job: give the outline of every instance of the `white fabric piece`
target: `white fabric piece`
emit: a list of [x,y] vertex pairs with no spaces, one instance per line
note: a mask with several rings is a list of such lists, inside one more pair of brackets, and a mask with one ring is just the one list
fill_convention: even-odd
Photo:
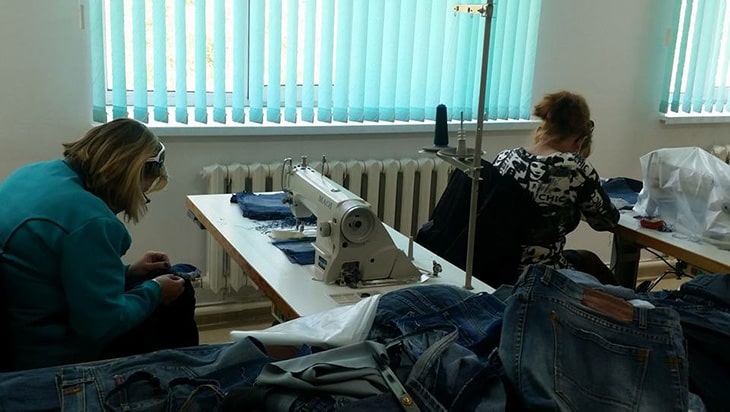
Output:
[[670,225],[676,232],[692,237],[696,237],[724,249],[730,249],[730,177],[730,166],[708,152],[697,147],[660,149],[649,153],[640,158],[643,177],[643,186],[633,210],[639,214],[649,216],[657,216]]
[[299,345],[306,344],[315,346],[334,347],[344,346],[364,341],[373,323],[381,294],[377,294],[364,299],[353,305],[338,307],[322,312],[302,317],[285,322],[260,331],[231,331],[230,336],[233,341],[239,341],[248,337],[256,338],[265,345]]

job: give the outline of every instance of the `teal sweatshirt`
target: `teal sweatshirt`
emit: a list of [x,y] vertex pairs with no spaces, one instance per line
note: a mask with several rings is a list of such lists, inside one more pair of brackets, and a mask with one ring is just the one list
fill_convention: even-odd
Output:
[[0,259],[0,273],[9,315],[2,335],[11,337],[14,351],[11,355],[17,368],[33,368],[95,360],[105,344],[138,325],[153,312],[160,300],[161,290],[157,283],[148,280],[129,292],[124,290],[126,267],[121,258],[129,249],[131,238],[125,226],[101,199],[85,190],[81,177],[60,159],[21,167],[0,183],[0,246],[3,253]]

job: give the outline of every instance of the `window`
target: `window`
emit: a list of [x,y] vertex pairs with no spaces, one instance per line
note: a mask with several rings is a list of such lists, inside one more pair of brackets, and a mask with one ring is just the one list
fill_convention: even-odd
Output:
[[729,42],[730,12],[726,0],[675,0],[676,6],[674,14],[675,24],[675,46],[667,61],[667,73],[664,80],[663,95],[660,107],[660,113],[679,114],[717,114],[730,111],[730,46]]
[[[453,12],[453,5],[468,2],[445,0],[89,0],[94,121],[131,116],[142,121],[220,123],[381,122],[434,120],[437,105],[446,104],[449,119],[476,120],[484,17]],[[492,29],[485,119],[529,119],[537,32],[541,0],[496,1]]]

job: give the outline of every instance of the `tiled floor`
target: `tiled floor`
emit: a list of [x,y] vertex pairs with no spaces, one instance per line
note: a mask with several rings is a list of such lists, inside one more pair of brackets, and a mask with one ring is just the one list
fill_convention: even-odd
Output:
[[229,334],[231,330],[236,330],[246,331],[257,330],[262,330],[272,326],[272,321],[267,322],[233,324],[229,324],[211,329],[204,327],[200,329],[200,344],[223,343],[231,342]]

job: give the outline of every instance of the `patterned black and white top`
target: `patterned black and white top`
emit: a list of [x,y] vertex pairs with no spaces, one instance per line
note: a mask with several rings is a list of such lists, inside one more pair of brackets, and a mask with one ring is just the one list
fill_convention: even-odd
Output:
[[500,152],[493,163],[499,170],[502,175],[512,176],[519,184],[530,192],[541,210],[540,225],[530,229],[527,242],[523,247],[521,266],[538,263],[544,264],[557,268],[572,268],[562,254],[567,234],[573,231],[579,223],[582,215],[592,228],[599,231],[607,230],[615,226],[619,219],[619,213],[601,186],[599,176],[594,168],[580,154],[559,152],[545,156],[537,156],[529,153],[523,147]]

